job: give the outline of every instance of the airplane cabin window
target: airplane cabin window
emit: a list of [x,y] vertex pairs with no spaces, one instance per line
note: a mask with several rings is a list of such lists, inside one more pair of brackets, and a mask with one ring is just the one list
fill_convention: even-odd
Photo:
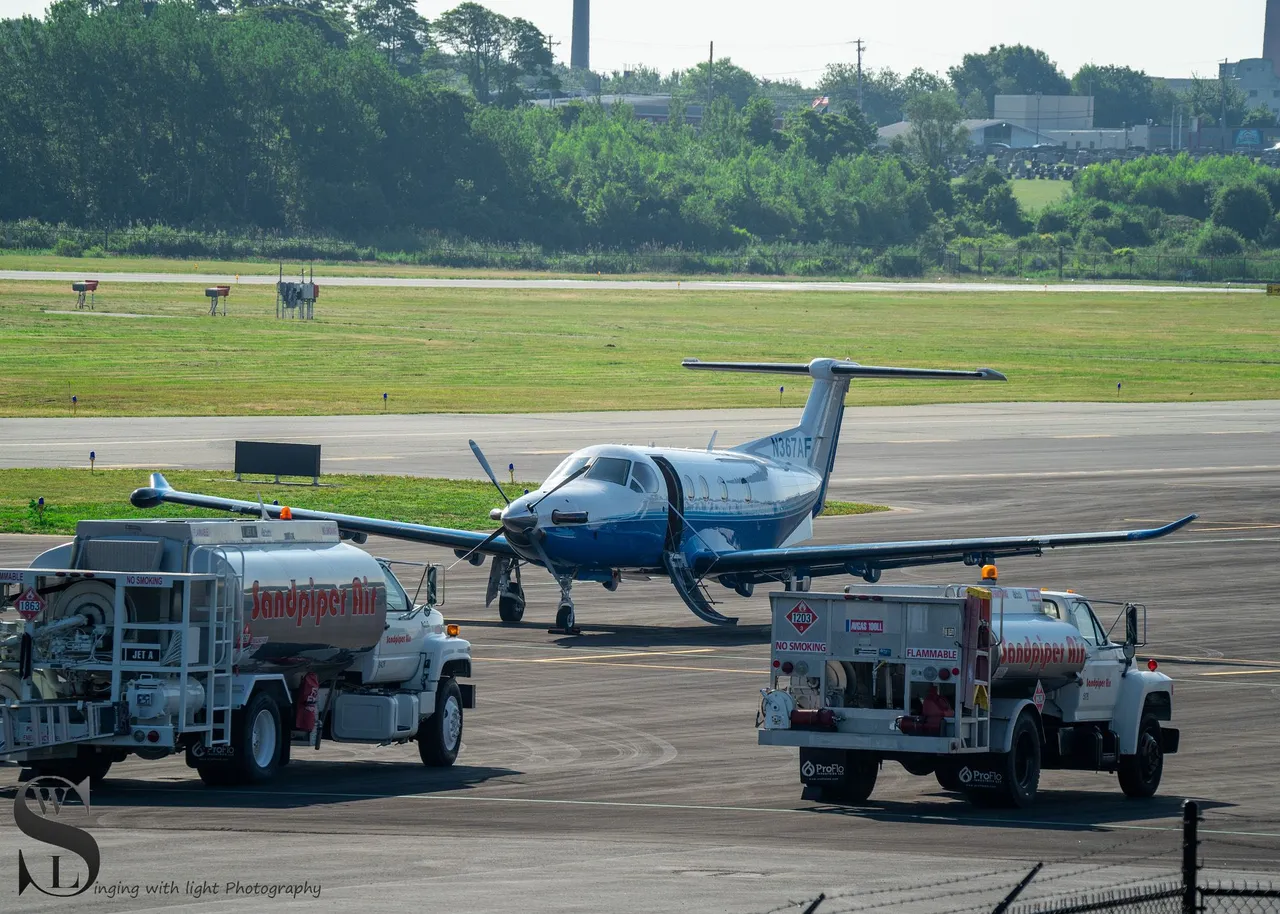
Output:
[[610,457],[598,457],[586,474],[586,478],[625,486],[631,469],[631,461],[622,458]]
[[542,487],[549,489],[588,463],[589,458],[585,457],[569,457],[562,462],[544,482]]
[[702,499],[706,500],[710,498],[710,493],[707,481],[704,477],[700,476],[698,477],[699,489],[699,494]]
[[695,492],[693,480],[690,476],[686,475],[682,476],[686,499],[692,501],[695,497]]
[[718,478],[718,482],[720,490],[720,494],[721,500],[726,501],[728,500],[729,496],[728,486],[723,478]]
[[633,464],[631,487],[634,491],[650,494],[657,493],[659,488],[657,475],[653,469],[646,464],[637,462]]

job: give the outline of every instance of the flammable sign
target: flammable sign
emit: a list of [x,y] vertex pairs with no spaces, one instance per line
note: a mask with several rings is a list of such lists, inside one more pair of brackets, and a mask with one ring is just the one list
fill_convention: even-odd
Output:
[[24,620],[29,622],[35,620],[45,607],[45,602],[33,587],[28,587],[17,599],[14,604],[17,611]]
[[990,710],[990,706],[988,688],[985,684],[976,684],[975,689],[973,705],[984,710]]
[[1032,697],[1033,701],[1039,712],[1043,712],[1046,699],[1045,692],[1041,683],[1038,679],[1035,690]]

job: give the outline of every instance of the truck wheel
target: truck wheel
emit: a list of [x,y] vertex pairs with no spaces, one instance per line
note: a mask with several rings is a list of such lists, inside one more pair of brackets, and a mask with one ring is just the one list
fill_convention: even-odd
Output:
[[1008,754],[990,756],[993,770],[1001,775],[1000,784],[989,790],[968,788],[969,800],[978,806],[994,806],[1020,808],[1028,808],[1035,801],[1041,767],[1041,745],[1039,731],[1031,715],[1024,711],[1015,723],[1011,743],[1011,750]]
[[1119,783],[1126,796],[1133,798],[1149,798],[1155,794],[1161,781],[1164,761],[1159,722],[1154,715],[1144,713],[1139,730],[1136,755],[1122,756],[1119,761],[1118,772]]
[[824,802],[840,805],[859,805],[866,802],[874,790],[880,765],[879,759],[871,753],[862,751],[848,751],[846,755],[846,774],[843,783],[822,787],[822,798]]
[[455,763],[460,749],[463,729],[463,710],[460,690],[456,681],[451,677],[440,682],[437,689],[435,713],[420,726],[417,739],[422,762],[429,767],[449,767]]
[[97,751],[90,747],[78,747],[77,756],[73,758],[54,760],[32,766],[32,770],[39,776],[51,776],[60,777],[78,784],[88,777],[92,789],[102,784],[113,763],[113,758],[109,753]]
[[197,765],[197,771],[205,784],[211,786],[264,783],[272,779],[278,769],[282,748],[280,710],[273,697],[265,691],[257,691],[246,707],[232,713],[231,744],[235,754],[226,762]]
[[522,589],[520,585],[514,582],[509,585],[508,594],[504,594],[499,597],[499,612],[500,618],[503,622],[514,623],[520,622],[523,616],[525,607]]

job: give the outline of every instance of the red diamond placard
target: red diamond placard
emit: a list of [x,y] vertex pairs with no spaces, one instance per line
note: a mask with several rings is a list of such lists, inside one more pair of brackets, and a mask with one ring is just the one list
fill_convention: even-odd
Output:
[[1046,699],[1046,695],[1041,682],[1037,680],[1037,685],[1033,695],[1033,701],[1038,711],[1043,712]]
[[805,602],[801,601],[796,604],[791,611],[786,614],[786,618],[798,632],[803,635],[807,630],[817,622],[817,615]]
[[33,621],[44,608],[45,602],[33,587],[28,587],[18,598],[14,604],[20,616],[27,621]]

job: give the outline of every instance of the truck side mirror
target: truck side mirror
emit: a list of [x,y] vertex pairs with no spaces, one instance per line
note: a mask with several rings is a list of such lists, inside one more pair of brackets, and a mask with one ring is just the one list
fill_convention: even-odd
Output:
[[429,565],[427,572],[427,605],[433,607],[437,604],[438,594],[438,576],[439,566],[435,565]]
[[1126,632],[1124,646],[1124,654],[1127,660],[1132,660],[1136,653],[1136,648],[1139,638],[1138,608],[1132,604],[1125,606]]

